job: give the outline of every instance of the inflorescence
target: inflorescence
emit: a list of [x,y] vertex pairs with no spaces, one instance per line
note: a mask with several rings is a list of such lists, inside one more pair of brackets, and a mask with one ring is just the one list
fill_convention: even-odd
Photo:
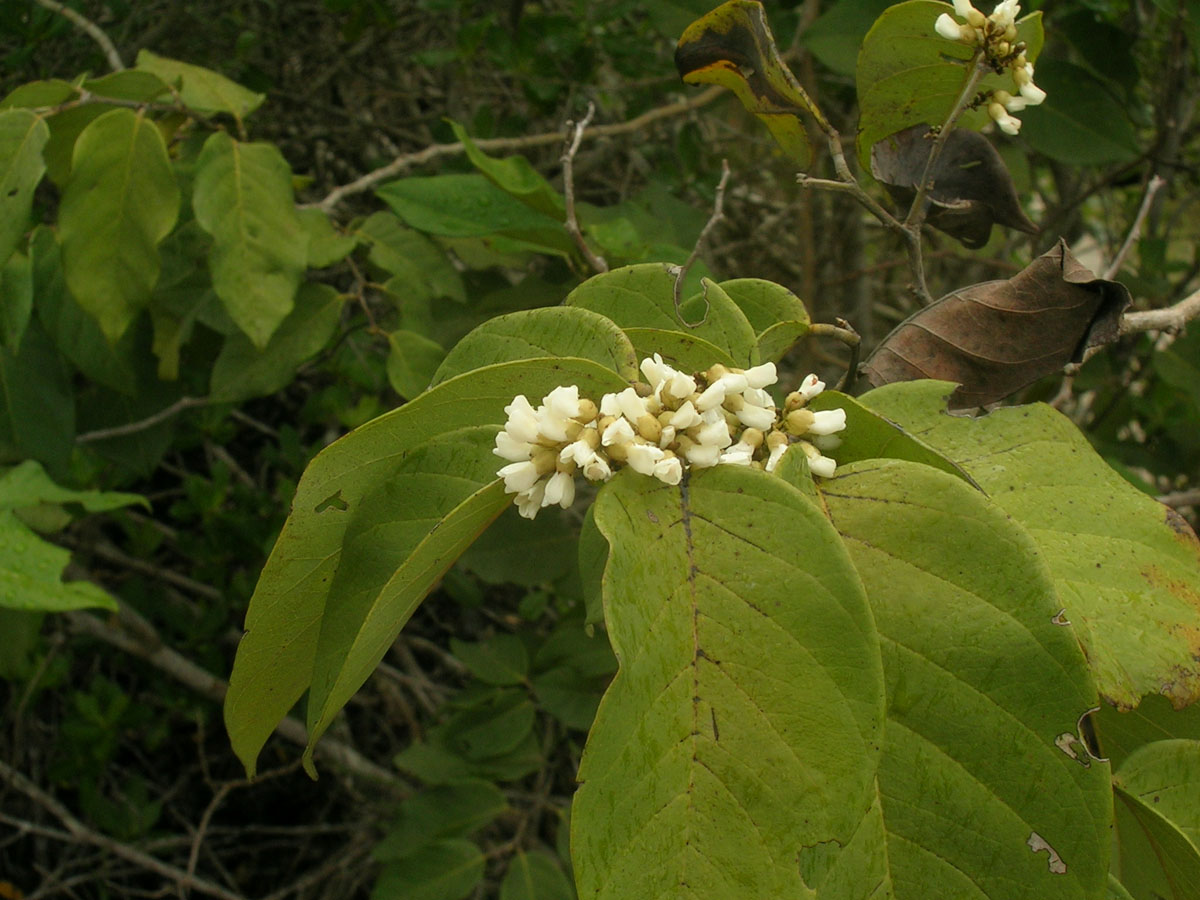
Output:
[[1033,83],[1034,67],[1026,58],[1024,43],[1017,41],[1016,17],[1019,12],[1019,0],[1001,0],[990,15],[986,17],[967,0],[953,0],[955,15],[964,23],[947,13],[941,14],[935,22],[935,31],[944,38],[982,48],[986,59],[998,73],[1006,69],[1011,71],[1017,94],[998,89],[991,92],[986,101],[989,114],[1001,130],[1010,135],[1017,135],[1022,122],[1010,114],[1041,103],[1045,99],[1046,93]]
[[497,471],[523,517],[533,518],[542,507],[557,504],[566,509],[574,502],[576,474],[592,482],[606,482],[622,465],[672,486],[680,482],[686,470],[725,464],[752,466],[772,472],[790,446],[797,443],[806,455],[812,474],[831,478],[837,464],[822,451],[835,449],[846,423],[845,409],[812,411],[806,405],[826,387],[814,374],[806,377],[798,390],[789,394],[781,410],[766,389],[778,380],[774,362],[742,370],[715,365],[703,373],[688,375],[669,366],[657,354],[642,361],[641,370],[646,379],[619,392],[602,395],[599,404],[579,395],[578,385],[555,387],[536,409],[524,395],[517,395],[505,409],[508,418],[503,430],[497,434],[493,453],[509,462]]

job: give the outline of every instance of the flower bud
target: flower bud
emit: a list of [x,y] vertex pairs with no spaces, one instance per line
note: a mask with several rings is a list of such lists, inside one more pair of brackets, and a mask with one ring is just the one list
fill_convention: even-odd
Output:
[[588,424],[595,420],[598,414],[598,408],[593,400],[586,398],[582,398],[579,402],[579,411],[576,420],[583,424]]
[[739,441],[755,449],[759,448],[762,444],[764,440],[764,435],[762,430],[752,427],[748,427],[742,433]]
[[657,444],[662,434],[662,426],[658,419],[649,413],[645,413],[637,419],[636,425],[638,433],[649,442]]
[[815,414],[811,411],[803,408],[794,410],[787,414],[785,418],[786,427],[788,432],[794,435],[799,436],[807,433],[815,420]]

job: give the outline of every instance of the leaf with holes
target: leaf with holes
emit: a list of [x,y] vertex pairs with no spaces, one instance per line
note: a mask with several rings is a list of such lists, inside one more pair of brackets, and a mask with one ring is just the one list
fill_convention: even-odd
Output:
[[875,631],[857,576],[835,531],[813,503],[781,480],[756,470],[721,465],[672,488],[625,470],[599,491],[595,521],[611,546],[604,581],[604,617],[621,668],[602,700],[580,767],[572,815],[573,857],[580,895],[591,897],[791,897],[805,894],[798,857],[850,841],[872,799],[882,716],[883,686]]
[[983,495],[956,476],[902,460],[867,460],[839,468],[836,475],[819,483],[821,495],[863,581],[880,635],[889,700],[879,781],[885,827],[889,878],[897,900],[919,900],[938,884],[940,896],[991,898],[1092,898],[1103,892],[1110,838],[1111,800],[1107,766],[1092,762],[1076,748],[1078,721],[1096,703],[1096,692],[1074,634],[1054,621],[1058,609],[1054,586],[1032,539]]

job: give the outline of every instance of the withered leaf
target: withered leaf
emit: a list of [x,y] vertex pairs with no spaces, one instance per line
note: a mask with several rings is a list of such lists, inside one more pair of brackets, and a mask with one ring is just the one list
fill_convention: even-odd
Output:
[[710,83],[720,85],[732,91],[747,109],[764,122],[776,140],[801,169],[806,169],[811,161],[811,149],[804,123],[798,118],[801,111],[812,114],[813,107],[809,97],[782,59],[768,24],[762,4],[756,0],[729,0],[686,27],[675,51],[676,68],[687,84]]
[[926,378],[956,382],[961,386],[950,396],[950,409],[968,409],[993,403],[1071,362],[1081,361],[1085,349],[1113,342],[1119,335],[1121,314],[1131,301],[1129,291],[1120,283],[1099,278],[1073,257],[1062,240],[1012,278],[972,285],[948,294],[898,325],[881,343],[862,366],[862,374],[873,387],[895,382]]
[[[969,248],[976,249],[987,243],[993,223],[1035,234],[1039,229],[1023,212],[1011,177],[1001,157],[988,140],[977,132],[960,130],[950,132],[932,173],[933,188],[927,193],[925,222],[955,238]],[[872,172],[899,207],[906,209],[913,200],[933,143],[930,126],[922,124],[898,132],[875,144],[871,153]]]

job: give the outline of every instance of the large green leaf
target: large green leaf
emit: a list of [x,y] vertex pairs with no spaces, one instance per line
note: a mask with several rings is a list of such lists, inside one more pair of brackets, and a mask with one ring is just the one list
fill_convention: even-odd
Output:
[[136,61],[137,69],[156,75],[163,81],[177,88],[184,105],[203,113],[229,113],[239,120],[254,111],[266,99],[265,95],[251,91],[212,70],[202,67],[157,55],[143,48],[138,54]]
[[1104,463],[1067,417],[1042,404],[1002,409],[977,419],[949,416],[944,407],[952,386],[939,382],[909,382],[885,386],[862,396],[861,401],[959,464],[1001,508],[1025,527],[1038,545],[1053,577],[1060,602],[1087,655],[1102,696],[1120,707],[1132,708],[1144,694],[1163,693],[1180,707],[1200,697],[1200,543],[1176,513],[1134,488]]
[[1037,68],[1037,83],[1048,94],[1044,103],[1022,114],[1023,124],[1022,135],[1034,149],[1054,159],[1076,165],[1092,165],[1126,162],[1136,159],[1141,152],[1134,126],[1121,101],[1114,97],[1107,86],[1083,68],[1062,60],[1051,60]]
[[618,327],[607,317],[582,308],[548,307],[511,313],[487,320],[456,344],[436,372],[433,384],[485,365],[522,359],[567,356],[590,359],[633,380],[637,378],[637,360],[630,342]]
[[18,348],[32,313],[34,286],[34,271],[30,256],[18,250],[12,253],[0,267],[0,343],[12,351]]
[[481,174],[452,174],[426,177],[409,177],[382,185],[376,192],[408,226],[430,234],[448,237],[477,237],[497,235],[516,240],[530,249],[567,256],[575,252],[574,244],[559,221],[531,208],[499,188]]
[[[907,0],[884,11],[868,32],[858,56],[856,82],[860,108],[858,154],[865,169],[870,170],[870,147],[888,135],[918,124],[940,125],[946,118],[970,75],[968,64],[976,48],[940,37],[933,28],[938,16],[948,12],[946,4],[935,0]],[[1017,23],[1018,39],[1027,43],[1026,56],[1032,62],[1038,58],[1044,39],[1040,12],[1034,12]],[[1010,72],[998,74],[990,72],[980,79],[978,90],[1015,89]],[[977,129],[992,121],[983,108],[965,112],[958,126]]]
[[49,128],[41,117],[22,109],[0,111],[0,265],[6,262],[29,226],[34,190],[45,172],[42,150],[49,138]]
[[180,194],[161,133],[152,121],[128,109],[115,109],[101,115],[84,128],[75,143],[70,176],[64,188],[59,214],[59,238],[62,245],[62,263],[67,285],[82,308],[96,318],[109,342],[118,340],[138,312],[148,302],[161,267],[157,246],[173,228],[179,210]]
[[472,164],[496,186],[536,211],[560,220],[565,218],[565,203],[562,195],[522,156],[514,156],[503,159],[495,159],[483,153],[459,123],[451,121],[450,126],[458,140],[463,143],[466,153]]
[[756,333],[745,315],[719,285],[706,280],[704,293],[686,299],[677,312],[674,301],[675,277],[667,266],[657,262],[620,268],[595,276],[573,290],[564,304],[591,310],[607,317],[622,328],[649,328],[678,332],[708,341],[726,353],[740,366],[752,365],[756,360]]
[[71,456],[75,434],[75,406],[69,372],[44,331],[35,320],[25,330],[19,349],[15,351],[0,347],[0,454],[10,458],[38,460],[55,474],[65,473]]
[[28,611],[52,612],[94,607],[116,610],[117,604],[109,594],[97,586],[85,581],[62,582],[61,577],[70,559],[69,552],[42,539],[14,516],[10,510],[0,510],[0,607]]
[[460,303],[466,303],[466,295],[462,277],[441,248],[425,235],[406,226],[391,212],[377,211],[359,225],[355,231],[356,236],[370,244],[369,261],[392,275],[387,284],[388,291],[406,301],[415,298],[430,300],[446,297]]
[[1000,510],[959,478],[903,460],[869,460],[843,467],[819,485],[825,504],[862,578],[879,630],[888,694],[888,715],[879,780],[887,838],[887,863],[897,899],[937,896],[1005,900],[1029,898],[1097,898],[1104,893],[1112,805],[1107,767],[1059,748],[1076,734],[1080,717],[1097,702],[1086,664],[1071,631],[1053,623],[1057,605],[1053,585],[1033,541]]
[[779,361],[791,346],[808,332],[810,321],[807,309],[799,297],[783,286],[763,279],[745,278],[725,281],[719,285],[741,310],[757,334],[758,361]]
[[330,722],[373,671],[415,609],[464,549],[512,502],[495,474],[494,426],[475,426],[449,433],[412,449],[394,473],[364,500],[351,519],[322,616],[308,704],[309,743],[305,760]]
[[257,347],[264,348],[272,334],[293,308],[293,301],[307,262],[307,236],[295,212],[289,166],[276,147],[268,143],[240,143],[221,131],[207,138],[196,164],[193,204],[198,223],[215,239],[208,258],[214,289],[234,321]]
[[77,490],[61,487],[50,478],[40,464],[33,460],[26,460],[0,475],[0,509],[10,510],[36,506],[40,504],[77,504],[88,512],[103,512],[135,504],[149,508],[149,502],[140,495],[131,493],[91,490]]
[[883,709],[883,685],[875,630],[860,583],[836,533],[815,505],[785,482],[755,470],[721,465],[672,488],[626,470],[600,490],[595,520],[611,546],[604,582],[605,620],[621,668],[601,703],[581,764],[572,817],[572,850],[580,895],[601,898],[787,898],[807,895],[801,872],[823,869],[809,862],[850,841],[872,800]]
[[1114,768],[1119,768],[1127,757],[1142,746],[1153,742],[1180,739],[1200,740],[1200,704],[1194,704],[1180,710],[1175,710],[1165,696],[1154,695],[1145,697],[1136,709],[1121,712],[1106,703],[1092,719],[1099,736],[1101,755],[1111,759]]
[[1195,844],[1172,822],[1158,812],[1157,808],[1115,783],[1116,838],[1113,868],[1123,887],[1137,900],[1193,900],[1200,895],[1200,855]]
[[521,391],[535,401],[560,384],[579,384],[582,395],[596,397],[628,386],[623,378],[591,361],[569,359],[519,361],[482,368],[449,380],[407,404],[365,424],[321,452],[306,469],[293,500],[292,510],[259,580],[244,622],[247,632],[238,648],[225,705],[225,718],[233,746],[249,772],[254,772],[258,752],[276,725],[309,686],[325,597],[338,564],[348,525],[362,503],[391,478],[409,452],[437,436],[466,426],[504,423],[504,408]]
[[298,366],[321,351],[336,329],[342,307],[342,299],[334,289],[325,284],[305,283],[297,292],[294,308],[271,336],[265,347],[259,349],[241,332],[227,338],[213,366],[211,377],[210,398],[220,402],[236,402],[252,397],[269,395],[287,385],[294,376]]
[[1200,740],[1175,739],[1154,742],[1137,750],[1126,759],[1114,777],[1114,783],[1152,807],[1160,815],[1172,822],[1196,847],[1200,848]]
[[386,364],[386,370],[389,382],[398,395],[405,398],[415,397],[432,385],[438,368],[447,354],[440,344],[418,333],[403,329],[388,333],[389,352]]

